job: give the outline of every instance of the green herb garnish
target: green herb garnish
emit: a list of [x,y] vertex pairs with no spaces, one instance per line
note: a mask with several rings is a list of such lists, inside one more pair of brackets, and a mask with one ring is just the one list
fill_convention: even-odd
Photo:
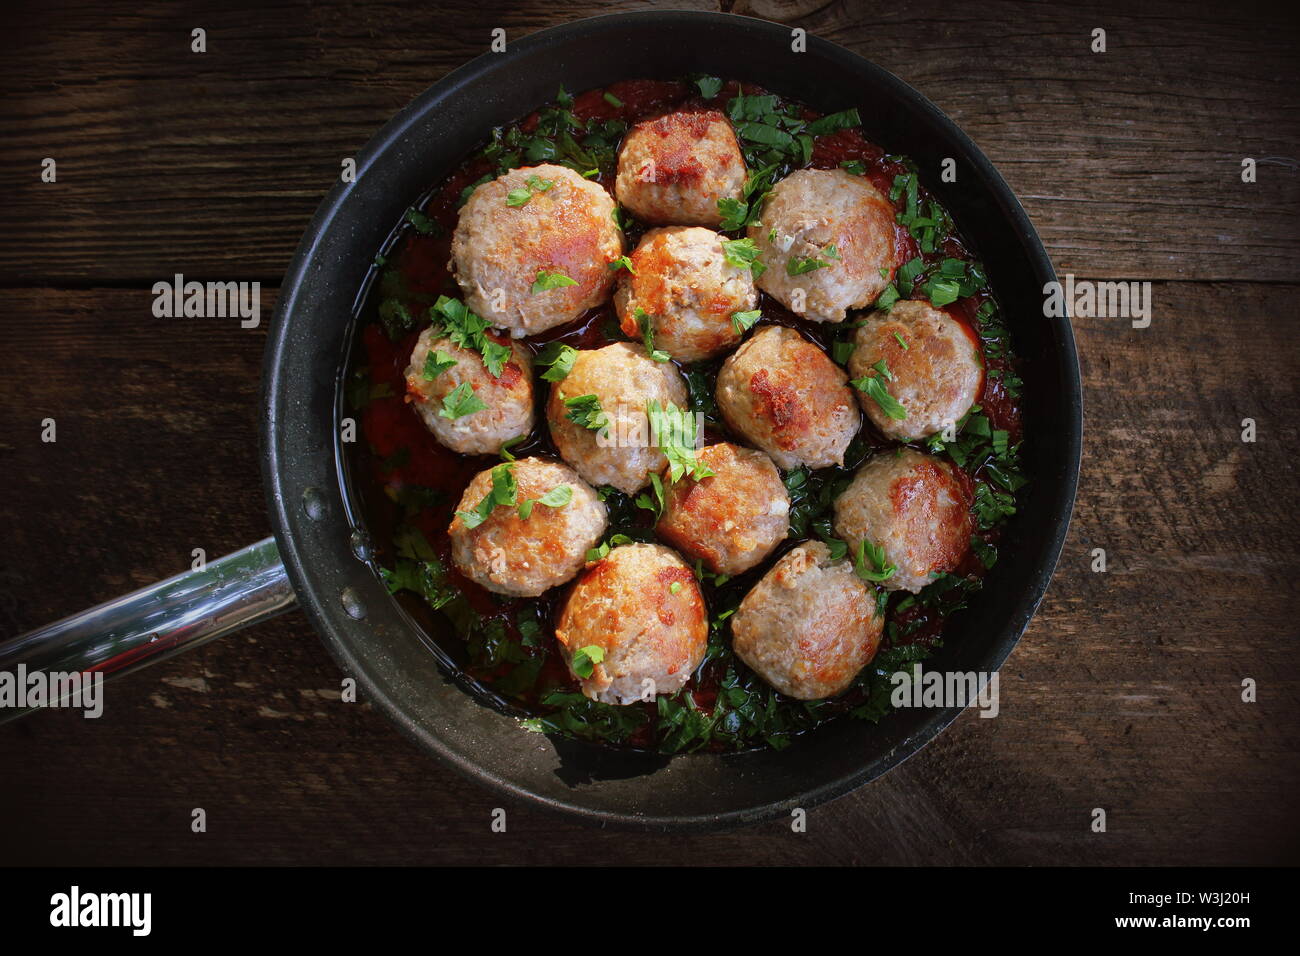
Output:
[[541,374],[541,378],[547,381],[556,382],[562,381],[571,371],[579,351],[561,342],[556,341],[547,344],[535,359],[535,365],[546,366],[548,370]]
[[556,289],[569,286],[578,285],[577,281],[560,272],[550,272],[539,268],[534,282],[531,287],[532,294]]
[[438,413],[442,417],[454,420],[485,409],[489,407],[475,394],[471,383],[464,382],[457,386],[442,399],[442,406]]
[[426,356],[423,371],[423,377],[427,382],[435,379],[441,374],[457,364],[457,360],[441,350],[431,350]]

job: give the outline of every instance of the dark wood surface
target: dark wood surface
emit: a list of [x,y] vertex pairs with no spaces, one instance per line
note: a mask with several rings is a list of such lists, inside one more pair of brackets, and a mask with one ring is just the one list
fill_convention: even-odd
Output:
[[[602,831],[508,801],[509,832],[491,834],[488,814],[504,802],[418,752],[368,706],[338,703],[340,673],[302,617],[291,613],[114,684],[104,719],[51,711],[0,727],[0,863],[589,863],[1132,864],[1297,862],[1300,852],[1300,682],[1297,665],[1297,347],[1300,29],[1284,7],[1184,3],[1095,5],[739,1],[725,7],[784,18],[874,59],[923,91],[974,136],[1023,199],[1060,271],[1093,279],[1152,279],[1155,317],[1146,331],[1122,319],[1077,319],[1088,418],[1080,499],[1060,567],[1043,607],[1003,670],[1002,716],[990,721],[968,712],[927,749],[881,780],[812,813],[806,835],[781,822],[717,835],[673,836]],[[216,556],[269,534],[256,462],[256,399],[265,329],[241,330],[233,320],[165,321],[151,316],[151,283],[171,277],[262,280],[264,313],[302,229],[346,157],[424,86],[484,49],[493,26],[513,37],[584,14],[647,4],[262,2],[215,10],[147,2],[122,15],[88,3],[19,4],[2,38],[0,144],[9,192],[0,209],[0,309],[6,332],[0,398],[1,635],[17,633],[185,568],[196,546]],[[189,54],[189,30],[207,28],[209,53]],[[58,159],[58,184],[39,183],[42,157]],[[1242,157],[1260,159],[1258,183],[1240,182]],[[191,808],[207,809],[208,833],[190,833]],[[1090,31],[1107,29],[1108,53],[1089,53]],[[58,443],[39,441],[44,417],[58,419]],[[1108,810],[1108,832],[1090,832],[1092,807]],[[1244,677],[1258,681],[1258,703],[1240,701]],[[1257,420],[1258,442],[1241,442],[1241,419]],[[1107,550],[1108,572],[1090,570],[1094,547]]]

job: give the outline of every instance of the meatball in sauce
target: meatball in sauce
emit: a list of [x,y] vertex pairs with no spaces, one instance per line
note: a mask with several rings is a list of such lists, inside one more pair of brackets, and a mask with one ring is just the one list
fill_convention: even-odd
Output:
[[725,361],[717,378],[716,399],[728,426],[771,457],[784,470],[804,465],[813,468],[842,465],[847,447],[860,427],[861,417],[846,374],[816,345],[791,328],[781,326],[768,326],[759,330]]
[[834,503],[834,531],[855,551],[864,540],[883,550],[885,562],[897,570],[882,583],[885,589],[918,592],[942,573],[954,571],[969,550],[972,528],[970,492],[953,464],[909,448],[877,453],[858,470],[852,481]]
[[[556,640],[587,697],[607,703],[626,704],[680,691],[704,657],[708,633],[706,605],[693,572],[674,551],[656,544],[630,544],[617,547],[586,569],[565,601],[556,624]],[[583,652],[591,669],[587,676],[573,666],[578,652]],[[599,648],[595,655],[586,649]]]
[[740,199],[747,174],[741,151],[730,122],[716,109],[674,112],[635,124],[625,137],[618,160],[615,193],[620,203],[639,219],[654,225],[676,224],[718,227],[723,218],[717,203],[722,199]]
[[744,325],[734,316],[754,310],[759,299],[750,269],[728,263],[723,250],[724,236],[701,227],[673,227],[649,230],[630,257],[632,268],[621,271],[614,302],[624,334],[641,341],[647,324],[655,347],[681,362],[694,362],[724,353],[741,342]]
[[516,337],[528,336],[568,322],[607,300],[614,280],[607,265],[622,256],[623,237],[614,219],[614,201],[603,188],[564,166],[545,165],[515,169],[475,189],[460,213],[451,246],[451,266],[469,309]]

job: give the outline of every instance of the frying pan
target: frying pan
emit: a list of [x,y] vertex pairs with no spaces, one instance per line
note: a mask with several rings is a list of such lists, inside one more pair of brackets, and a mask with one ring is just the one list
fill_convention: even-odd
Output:
[[[932,669],[994,672],[1023,633],[1047,587],[1063,543],[1075,495],[1081,447],[1082,411],[1077,358],[1068,318],[1043,317],[1042,293],[1054,270],[1025,212],[987,158],[936,106],[895,76],[836,45],[808,36],[806,52],[793,52],[791,30],[778,24],[725,14],[662,12],[602,16],[539,32],[510,44],[506,53],[487,53],[440,80],[390,121],[358,155],[356,181],[335,186],[319,207],[290,265],[269,334],[264,367],[261,464],[275,537],[187,573],[0,645],[0,669],[127,672],[284,610],[296,601],[362,694],[422,748],[491,788],[597,822],[665,829],[708,829],[757,822],[834,798],[882,774],[924,746],[958,715],[960,707],[898,710],[876,725],[846,718],[821,726],[785,750],[664,757],[527,733],[510,717],[477,701],[383,586],[373,566],[364,522],[351,503],[340,441],[342,387],[356,301],[376,253],[413,199],[453,170],[496,127],[513,121],[552,99],[560,85],[574,92],[632,78],[672,78],[698,72],[751,81],[827,113],[858,106],[868,139],[911,157],[985,265],[1023,360],[1025,435],[1022,457],[1030,481],[1000,546],[1001,557],[967,610],[952,617]],[[945,158],[956,159],[957,182],[947,184],[934,175]]]

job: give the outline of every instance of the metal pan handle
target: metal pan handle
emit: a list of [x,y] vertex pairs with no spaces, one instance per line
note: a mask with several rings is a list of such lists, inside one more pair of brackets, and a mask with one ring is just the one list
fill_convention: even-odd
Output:
[[[234,631],[282,613],[296,602],[274,539],[270,537],[206,564],[203,569],[182,573],[0,644],[0,672],[23,672],[103,673],[106,679],[126,674]],[[0,723],[28,713],[30,709],[0,706]]]

